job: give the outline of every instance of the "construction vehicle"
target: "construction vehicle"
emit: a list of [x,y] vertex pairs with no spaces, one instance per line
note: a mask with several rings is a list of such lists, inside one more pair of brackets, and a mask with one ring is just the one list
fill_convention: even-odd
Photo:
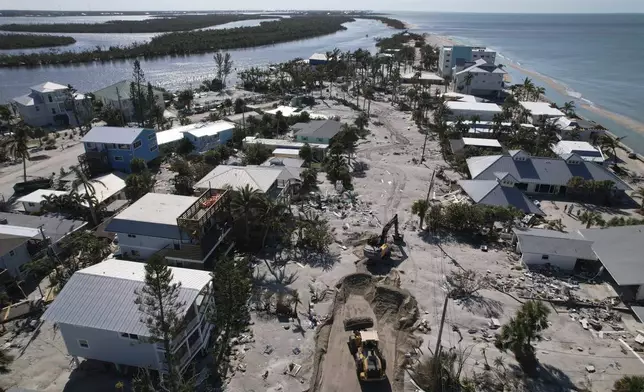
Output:
[[372,319],[367,317],[357,317],[344,320],[344,325],[345,331],[352,331],[348,344],[350,352],[354,359],[356,366],[356,371],[359,381],[363,382],[378,381],[386,379],[386,361],[379,349],[378,345],[379,341],[377,331],[372,330],[374,324]]
[[380,236],[376,235],[370,238],[364,248],[364,256],[370,260],[375,261],[388,259],[391,255],[391,246],[387,241],[388,237],[388,233],[392,226],[394,227],[394,234],[393,236],[394,244],[399,244],[403,243],[403,236],[399,231],[398,215],[396,214],[388,223],[384,225]]

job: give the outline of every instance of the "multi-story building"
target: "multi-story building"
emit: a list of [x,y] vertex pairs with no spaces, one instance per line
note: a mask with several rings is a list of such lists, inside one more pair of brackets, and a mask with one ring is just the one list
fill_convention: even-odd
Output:
[[108,172],[114,170],[129,173],[131,161],[135,158],[143,159],[147,163],[159,157],[159,150],[155,131],[151,129],[137,128],[107,127],[93,127],[82,139],[85,149],[85,153],[78,157],[82,167],[92,173]]
[[479,59],[472,63],[466,63],[464,68],[459,71],[459,66],[454,67],[455,74],[453,74],[455,91],[461,92],[477,96],[498,97],[504,87],[504,79],[506,72],[503,68],[495,65],[486,63],[484,59]]
[[[75,127],[79,125],[91,110],[91,104],[88,103],[84,95],[77,93],[73,94],[73,103],[71,99],[71,94],[68,87],[63,85],[51,82],[46,82],[30,87],[30,93],[13,99],[12,101],[20,116],[26,124],[39,127],[56,126],[71,126]],[[74,114],[74,105],[76,108],[76,114]]]
[[232,137],[233,131],[235,127],[234,123],[220,120],[210,123],[197,123],[170,129],[157,133],[157,138],[159,146],[168,145],[175,145],[183,139],[188,139],[194,146],[194,153],[204,153],[216,147],[229,141]]
[[[141,320],[144,316],[136,303],[137,295],[145,285],[145,264],[115,259],[107,259],[100,263],[78,271],[73,275],[41,318],[56,325],[65,343],[68,352],[78,364],[79,358],[96,360],[114,364],[119,371],[124,365],[167,373],[166,352],[163,344],[149,341],[150,333],[146,325]],[[184,371],[198,352],[206,351],[213,327],[206,315],[215,307],[210,272],[171,267],[174,283],[181,283],[178,300],[184,303],[179,316],[183,323],[180,331],[171,343],[171,349],[180,371]]]
[[201,269],[221,251],[226,254],[233,245],[225,240],[232,226],[229,213],[230,191],[208,189],[199,197],[149,193],[115,216],[104,230],[116,234],[122,258],[142,261],[158,253],[165,257],[170,265]]
[[[106,106],[119,110],[122,114],[125,121],[133,121],[134,112],[134,108],[131,97],[131,82],[127,80],[123,80],[114,84],[94,92],[95,98]],[[165,109],[163,91],[153,86],[153,92],[155,104],[162,109]],[[147,98],[147,86],[145,86],[145,93]]]
[[485,60],[487,64],[495,65],[496,56],[496,52],[490,50],[482,47],[456,46],[445,46],[440,49],[439,54],[438,69],[441,76],[452,76],[453,69],[458,63],[462,64],[475,61],[481,59]]

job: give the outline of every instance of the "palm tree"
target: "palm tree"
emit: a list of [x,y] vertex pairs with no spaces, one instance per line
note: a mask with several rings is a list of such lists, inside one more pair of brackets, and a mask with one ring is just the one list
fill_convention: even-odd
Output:
[[23,181],[27,182],[26,167],[26,163],[29,158],[28,143],[30,135],[30,129],[25,123],[19,123],[13,129],[13,134],[3,141],[3,145],[8,155],[17,160],[22,160],[23,166]]
[[642,204],[640,208],[642,210],[644,210],[644,187],[640,187],[635,191],[633,192],[632,197],[637,199],[641,199],[642,200]]
[[420,220],[420,222],[419,226],[422,231],[423,227],[424,219],[428,211],[429,207],[429,202],[424,199],[420,199],[415,201],[412,205],[412,213],[418,215]]
[[297,308],[298,304],[302,304],[302,302],[298,290],[295,289],[291,291],[291,300],[294,306],[293,310],[293,314],[295,318],[299,319],[298,313],[297,312]]
[[538,101],[540,97],[546,93],[546,89],[543,87],[537,87],[535,86],[533,90],[533,97],[535,101]]
[[231,211],[234,220],[244,219],[246,245],[250,240],[250,225],[251,219],[260,205],[263,197],[262,193],[258,189],[252,188],[248,184],[243,188],[238,188],[234,194],[231,203]]
[[476,128],[476,124],[480,122],[481,119],[479,115],[474,115],[472,116],[471,116],[470,120],[472,128]]
[[576,116],[575,109],[575,105],[574,101],[569,101],[564,103],[563,110],[566,114],[567,116],[574,117]]
[[464,79],[465,84],[468,88],[468,93],[469,95],[471,91],[470,90],[472,81],[474,77],[475,76],[471,73],[467,73]]
[[594,225],[603,225],[605,222],[600,213],[593,211],[589,211],[587,210],[579,215],[580,223],[585,224],[587,229]]
[[100,181],[96,180],[92,180],[88,179],[84,172],[76,166],[72,166],[71,169],[74,174],[75,174],[76,178],[72,184],[72,188],[76,189],[82,185],[85,191],[84,195],[82,197],[87,203],[90,210],[91,215],[93,222],[95,226],[100,223],[97,216],[96,207],[98,204],[96,196],[96,190],[94,184],[99,184],[105,187],[105,184]]
[[520,87],[522,91],[522,93],[523,99],[528,100],[535,88],[535,86],[531,79],[530,79],[526,77]]
[[262,250],[265,246],[266,240],[269,233],[277,234],[283,231],[286,224],[285,217],[289,209],[284,203],[267,198],[263,198],[261,205],[261,223],[264,227],[264,233],[262,239]]
[[616,381],[613,387],[612,392],[640,392],[644,391],[644,377],[640,376],[625,376],[620,379]]
[[600,141],[600,143],[602,148],[610,150],[612,153],[613,158],[613,162],[616,166],[618,162],[617,158],[616,151],[616,150],[619,146],[619,140],[621,140],[621,138],[617,139],[615,139],[607,135],[603,135]]
[[498,334],[495,343],[496,348],[504,352],[511,351],[524,371],[529,374],[535,371],[537,363],[533,341],[538,341],[542,339],[541,332],[548,327],[548,316],[551,310],[540,301],[535,301],[531,300],[524,303],[517,312],[516,316],[503,326],[500,334]]

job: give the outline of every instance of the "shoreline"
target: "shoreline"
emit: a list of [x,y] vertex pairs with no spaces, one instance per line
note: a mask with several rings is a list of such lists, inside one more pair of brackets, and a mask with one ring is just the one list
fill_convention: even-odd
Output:
[[[566,86],[558,82],[552,78],[533,70],[527,69],[506,57],[501,53],[496,53],[507,61],[505,65],[532,77],[542,82],[557,92],[564,96],[570,97],[570,100],[575,101],[578,107],[582,109],[587,110],[616,123],[628,129],[640,134],[644,134],[644,123],[630,117],[610,111],[594,104],[589,104],[590,101],[574,97],[569,95],[569,91]],[[426,42],[435,46],[454,45],[459,45],[458,41],[446,36],[430,33],[426,33]],[[644,161],[644,154],[637,153],[634,149],[623,142],[619,141],[620,146],[626,151],[635,153],[637,157],[640,161]],[[606,131],[607,134],[615,139],[619,138],[612,132]],[[549,98],[546,95],[546,100],[553,101]]]

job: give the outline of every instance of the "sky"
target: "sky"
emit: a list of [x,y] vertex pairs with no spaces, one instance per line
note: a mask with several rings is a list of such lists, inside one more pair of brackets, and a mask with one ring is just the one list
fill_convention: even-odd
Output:
[[263,10],[270,4],[271,9],[297,9],[318,8],[339,10],[352,9],[395,11],[475,12],[494,13],[501,12],[518,13],[644,13],[644,0],[487,0],[483,1],[479,0],[428,0],[327,0],[323,2],[304,2],[300,0],[273,0],[269,2],[262,0],[238,0],[226,3],[209,0],[184,0],[180,2],[173,0],[111,0],[107,3],[103,0],[31,0],[27,3],[14,0],[0,0],[0,9],[63,10],[90,10],[94,11],[107,10],[206,10],[244,9]]

